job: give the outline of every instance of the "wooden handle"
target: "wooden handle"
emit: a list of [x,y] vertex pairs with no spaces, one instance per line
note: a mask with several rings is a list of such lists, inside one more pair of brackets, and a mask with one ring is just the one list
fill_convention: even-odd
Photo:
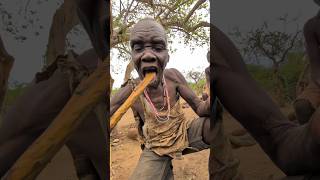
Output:
[[111,118],[110,123],[110,129],[112,130],[115,126],[120,120],[121,118],[133,104],[138,97],[142,94],[144,90],[153,79],[154,78],[156,74],[154,73],[147,73],[145,77],[141,83],[136,87],[128,98],[113,115]]

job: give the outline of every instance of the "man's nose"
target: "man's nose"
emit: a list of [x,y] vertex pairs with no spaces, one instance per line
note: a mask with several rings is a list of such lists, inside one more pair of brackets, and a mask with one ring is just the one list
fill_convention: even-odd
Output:
[[141,61],[144,62],[152,62],[156,61],[156,56],[148,50],[146,50],[141,58]]

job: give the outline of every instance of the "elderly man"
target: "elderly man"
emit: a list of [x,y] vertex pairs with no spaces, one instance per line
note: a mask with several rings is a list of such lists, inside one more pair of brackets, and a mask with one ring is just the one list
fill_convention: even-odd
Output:
[[[188,86],[186,81],[182,74],[176,69],[167,69],[165,68],[169,60],[169,56],[167,46],[167,39],[165,31],[162,26],[152,19],[147,18],[140,21],[133,27],[130,36],[130,43],[132,50],[132,59],[141,81],[147,72],[155,72],[156,76],[146,89],[143,96],[133,105],[133,107],[138,125],[139,135],[144,147],[140,159],[131,179],[168,179],[173,178],[172,167],[171,162],[172,158],[178,158],[188,150],[194,151],[198,151],[209,148],[210,140],[210,99],[202,102]],[[112,97],[111,102],[111,115],[115,112],[131,93],[134,87],[135,82],[129,82]],[[180,102],[181,97],[183,98],[200,117],[200,118],[191,121],[184,116]]]

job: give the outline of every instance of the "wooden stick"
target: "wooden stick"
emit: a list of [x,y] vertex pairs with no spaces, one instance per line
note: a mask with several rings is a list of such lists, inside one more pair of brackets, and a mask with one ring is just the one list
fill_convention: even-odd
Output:
[[152,81],[156,74],[154,73],[147,73],[145,77],[141,83],[136,87],[128,98],[113,115],[111,118],[110,123],[110,129],[112,130],[120,120],[121,118],[133,104],[138,97],[142,94],[144,90],[151,81]]
[[75,91],[73,95],[63,109],[46,130],[22,155],[15,163],[7,173],[4,178],[10,180],[22,179],[25,180],[34,180],[46,165],[65,143],[73,131],[79,126],[81,122],[104,97],[105,97],[107,85],[107,74],[106,70],[109,59],[102,64],[86,79],[82,80],[80,84]]

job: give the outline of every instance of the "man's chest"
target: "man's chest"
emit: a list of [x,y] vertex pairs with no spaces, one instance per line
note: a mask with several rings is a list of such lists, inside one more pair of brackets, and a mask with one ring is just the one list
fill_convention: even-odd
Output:
[[132,108],[139,117],[144,121],[144,117],[147,110],[148,108],[148,113],[155,114],[161,111],[165,111],[172,108],[177,102],[179,100],[180,96],[176,89],[177,88],[168,88],[168,94],[164,93],[158,94],[152,94],[148,93],[141,95],[133,105]]

